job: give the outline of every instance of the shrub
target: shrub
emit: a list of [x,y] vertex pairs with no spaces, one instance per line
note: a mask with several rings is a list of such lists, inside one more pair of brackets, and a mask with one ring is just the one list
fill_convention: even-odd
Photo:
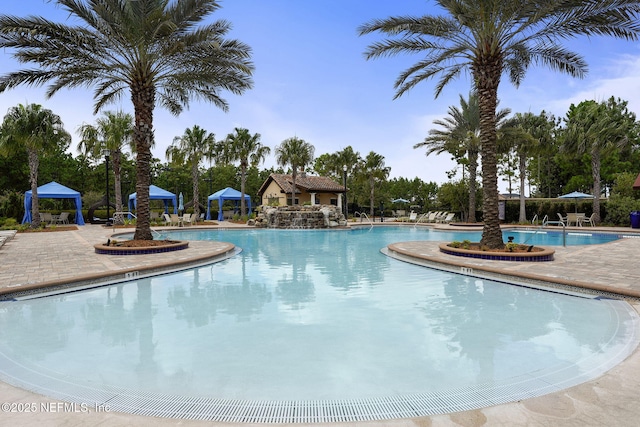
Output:
[[510,252],[513,252],[517,247],[518,249],[519,244],[517,243],[511,242],[509,242],[505,244],[506,249]]
[[607,214],[604,220],[608,223],[620,226],[630,226],[630,213],[633,211],[640,211],[640,201],[631,197],[625,196],[620,196],[614,193],[609,199],[607,205]]
[[13,218],[0,218],[0,223],[1,229],[8,230],[10,230],[17,229],[19,225],[18,221],[17,221]]

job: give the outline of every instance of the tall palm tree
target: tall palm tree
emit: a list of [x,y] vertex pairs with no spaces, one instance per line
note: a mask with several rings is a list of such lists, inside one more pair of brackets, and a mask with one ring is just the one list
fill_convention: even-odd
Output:
[[279,145],[275,149],[276,160],[279,165],[284,167],[291,164],[292,170],[292,200],[291,204],[295,206],[296,185],[296,181],[299,168],[300,169],[304,170],[304,167],[312,162],[314,157],[314,146],[300,138],[296,137],[292,137],[285,140]]
[[363,181],[364,179],[368,184],[369,188],[370,210],[370,216],[372,219],[374,215],[375,193],[375,189],[376,183],[386,180],[388,177],[390,172],[390,168],[385,166],[384,160],[384,156],[372,151],[370,151],[358,167],[358,173]]
[[270,148],[261,144],[260,139],[260,134],[250,134],[248,129],[235,127],[234,133],[227,135],[225,142],[226,150],[228,154],[228,159],[230,162],[239,161],[241,173],[241,215],[246,216],[246,203],[245,199],[246,183],[246,173],[249,166],[257,167],[270,153]]
[[[447,152],[459,159],[466,155],[466,162],[458,161],[466,164],[469,175],[469,192],[467,221],[472,223],[476,222],[476,192],[478,161],[480,150],[480,121],[477,95],[471,91],[468,101],[460,94],[460,108],[453,106],[449,107],[448,116],[441,120],[436,120],[432,122],[444,129],[430,129],[429,136],[422,142],[414,145],[414,149],[423,147],[427,148],[426,156],[433,153],[439,154]],[[502,109],[497,114],[497,121],[501,122],[510,113],[510,109]]]
[[523,223],[527,221],[524,189],[527,172],[528,160],[539,151],[540,147],[548,143],[551,138],[551,132],[550,123],[554,123],[543,110],[539,116],[529,112],[525,113],[516,113],[514,117],[504,122],[500,127],[501,139],[504,145],[508,147],[516,155],[518,164],[518,171],[520,183],[519,200],[520,207],[519,214],[519,222]]
[[490,248],[504,247],[499,221],[497,176],[496,117],[499,84],[503,74],[507,74],[512,83],[518,87],[531,63],[541,64],[576,77],[585,76],[588,66],[581,56],[564,48],[560,43],[566,39],[581,35],[606,35],[629,40],[637,40],[640,29],[640,3],[636,0],[527,0],[517,1],[475,0],[435,0],[449,16],[429,15],[420,17],[404,16],[373,20],[359,27],[360,35],[378,32],[388,35],[389,39],[371,44],[365,52],[367,59],[406,53],[424,53],[424,58],[400,74],[395,83],[396,99],[421,82],[440,75],[435,92],[436,98],[448,83],[465,71],[470,72],[479,103],[483,191],[483,229],[481,243]]
[[209,133],[195,124],[191,129],[187,128],[182,136],[175,137],[172,144],[166,149],[166,157],[170,162],[180,164],[186,164],[191,167],[191,172],[193,184],[193,200],[194,212],[199,218],[199,181],[200,163],[203,158],[212,158],[216,148],[215,138],[214,134]]
[[[81,138],[77,148],[81,152],[96,159],[102,157],[103,150],[109,150],[112,163],[112,169],[114,173],[114,189],[116,212],[123,212],[121,181],[121,165],[123,150],[127,147],[134,151],[133,140],[133,116],[127,113],[120,111],[117,112],[107,111],[104,116],[96,120],[96,125],[84,124],[80,126],[77,132]],[[123,218],[115,218],[115,221],[121,221]]]
[[216,0],[169,1],[165,0],[106,0],[85,2],[78,0],[57,0],[67,14],[83,24],[78,26],[56,23],[41,17],[26,17],[0,16],[0,47],[9,49],[19,62],[35,64],[35,68],[23,69],[0,77],[0,92],[22,84],[37,85],[51,82],[45,95],[52,96],[60,89],[94,85],[95,112],[102,110],[103,106],[124,96],[127,91],[133,104],[135,117],[134,140],[136,149],[137,201],[138,218],[134,239],[149,240],[153,238],[150,227],[149,206],[150,165],[152,160],[151,149],[154,140],[153,114],[156,103],[177,116],[193,97],[210,102],[226,111],[229,104],[220,96],[223,89],[239,95],[252,86],[251,74],[253,70],[248,46],[236,40],[224,38],[230,29],[230,23],[222,20],[207,24],[198,25],[220,6]]
[[31,228],[40,228],[39,202],[37,189],[38,185],[38,171],[40,157],[51,151],[60,144],[70,144],[71,136],[64,129],[63,124],[59,116],[37,104],[20,104],[11,108],[5,116],[0,131],[0,155],[13,155],[23,150],[27,151],[29,170],[29,178],[32,194],[31,209],[32,217]]
[[585,101],[576,106],[572,104],[566,118],[567,125],[564,134],[562,150],[585,154],[589,154],[591,162],[591,168],[593,183],[593,205],[594,221],[597,225],[600,221],[601,169],[601,159],[604,154],[616,149],[628,148],[632,143],[630,136],[637,132],[636,115],[627,109],[627,102],[611,97],[605,102]]

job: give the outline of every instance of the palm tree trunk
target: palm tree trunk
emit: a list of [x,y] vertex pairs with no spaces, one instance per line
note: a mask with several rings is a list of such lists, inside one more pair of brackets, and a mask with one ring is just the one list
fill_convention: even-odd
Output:
[[31,206],[32,219],[30,228],[35,229],[40,228],[41,224],[39,210],[39,202],[37,189],[38,185],[38,176],[39,160],[37,151],[29,149],[28,152],[28,157],[30,181],[31,189],[32,193]]
[[471,223],[476,223],[476,183],[477,177],[478,157],[478,153],[475,151],[468,151],[469,165],[468,164],[469,171],[469,188],[468,213],[468,217],[467,221]]
[[293,165],[292,182],[292,206],[294,206],[296,205],[295,201],[296,187],[296,179],[297,175],[296,170],[297,165]]
[[526,157],[524,153],[520,153],[519,156],[519,175],[520,183],[519,206],[519,223],[527,223],[526,213],[525,198],[524,192],[526,171]]
[[241,169],[241,215],[243,218],[246,214],[245,189],[246,191],[246,162],[247,161],[243,160],[240,165]]
[[153,86],[144,86],[132,85],[132,97],[135,113],[134,139],[136,148],[136,170],[137,180],[136,184],[137,210],[137,219],[136,228],[134,236],[134,240],[153,240],[150,225],[150,201],[149,196],[150,176],[152,156],[150,148],[153,144],[154,137],[153,132],[153,113],[155,94]]
[[[112,166],[114,174],[114,192],[115,198],[116,212],[123,212],[122,196],[121,185],[121,161],[122,155],[120,150],[114,150],[112,154]],[[115,222],[123,223],[123,218],[119,215],[114,217]]]
[[600,213],[600,205],[601,183],[600,185],[601,178],[600,173],[601,163],[600,154],[598,150],[594,149],[591,154],[592,154],[591,164],[592,168],[593,188],[594,197],[593,200],[593,211],[595,215],[593,220],[594,224],[598,224],[601,222]]
[[192,161],[192,168],[193,190],[193,206],[194,212],[199,219],[199,208],[199,170],[197,161]]
[[500,59],[496,57],[485,58],[481,56],[477,61],[485,61],[481,65],[473,65],[473,73],[478,93],[480,124],[480,135],[482,166],[483,198],[483,221],[484,225],[480,244],[492,249],[504,248],[504,243],[500,226],[498,199],[497,171],[496,122],[497,94],[502,68]]
[[370,180],[370,216],[372,220],[374,216],[374,201],[375,203],[374,194],[374,186],[375,182],[373,176]]

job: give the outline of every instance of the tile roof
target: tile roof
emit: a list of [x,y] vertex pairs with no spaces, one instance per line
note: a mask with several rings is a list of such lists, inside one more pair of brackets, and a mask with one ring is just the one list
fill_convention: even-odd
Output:
[[[331,178],[319,176],[313,176],[300,174],[296,176],[296,189],[298,193],[303,189],[308,192],[321,192],[344,193],[345,187],[337,183]],[[280,174],[271,174],[263,184],[258,192],[259,195],[262,195],[272,180],[275,181],[278,186],[286,193],[291,193],[293,180],[292,175]]]

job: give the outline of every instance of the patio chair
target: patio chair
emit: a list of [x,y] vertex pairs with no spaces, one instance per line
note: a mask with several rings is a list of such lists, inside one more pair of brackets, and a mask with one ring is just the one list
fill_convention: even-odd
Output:
[[588,225],[592,227],[596,226],[594,225],[595,213],[593,213],[588,217],[586,217],[586,216],[581,219],[581,225]]
[[62,212],[58,217],[56,222],[59,224],[69,224],[69,219],[68,221],[69,216],[69,212]]
[[171,225],[171,217],[166,213],[163,214],[163,220],[164,218],[165,225]]
[[182,226],[183,226],[183,218],[177,214],[171,214],[169,215],[170,217],[171,225]]
[[408,221],[413,222],[415,222],[417,219],[417,213],[413,211],[411,211]]
[[559,224],[563,226],[565,226],[567,222],[567,217],[562,216],[562,214],[558,213],[557,214],[559,218]]
[[40,213],[40,221],[51,225],[53,218],[51,213],[46,212],[44,213]]

